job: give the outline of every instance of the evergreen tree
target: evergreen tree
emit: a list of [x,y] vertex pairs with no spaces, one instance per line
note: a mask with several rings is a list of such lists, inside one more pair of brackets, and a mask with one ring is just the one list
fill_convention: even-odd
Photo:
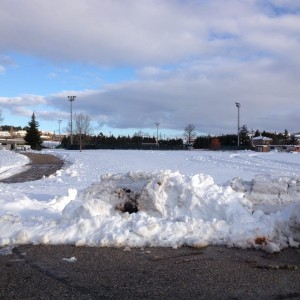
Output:
[[26,134],[24,138],[26,144],[30,145],[32,150],[41,150],[42,146],[41,134],[38,129],[39,125],[35,118],[35,114],[33,112],[31,119],[31,121],[27,124],[30,126],[26,127]]
[[210,146],[212,138],[209,136],[199,136],[195,139],[193,147],[196,149],[208,149]]
[[241,129],[240,130],[240,141],[241,145],[245,147],[249,147],[250,145],[250,141],[249,132],[246,125],[243,125]]
[[216,136],[220,141],[221,143],[222,148],[223,147],[235,147],[237,143],[237,135],[235,134],[226,134],[228,135]]
[[70,145],[70,137],[68,136],[64,136],[62,140],[61,139],[61,144],[60,144],[62,148],[68,148]]
[[297,145],[297,139],[295,135],[293,133],[290,137],[289,142],[287,142],[291,145]]
[[262,136],[261,135],[261,134],[259,130],[257,129],[255,132],[254,137]]

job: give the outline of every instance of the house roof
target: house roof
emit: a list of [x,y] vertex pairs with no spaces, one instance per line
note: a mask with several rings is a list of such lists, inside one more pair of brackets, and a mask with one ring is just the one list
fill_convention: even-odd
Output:
[[258,136],[251,139],[254,140],[260,140],[267,141],[271,141],[274,139],[262,136]]

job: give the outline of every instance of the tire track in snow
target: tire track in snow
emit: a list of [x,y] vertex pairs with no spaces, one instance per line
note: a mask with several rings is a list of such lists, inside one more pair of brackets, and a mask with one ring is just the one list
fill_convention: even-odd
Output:
[[234,154],[225,152],[217,155],[214,152],[214,155],[199,155],[191,157],[191,161],[222,168],[235,169],[244,171],[257,173],[258,168],[260,171],[260,173],[273,175],[280,176],[300,176],[300,164],[290,161],[286,161],[272,160],[272,156],[267,157],[266,154],[261,155],[259,154]]

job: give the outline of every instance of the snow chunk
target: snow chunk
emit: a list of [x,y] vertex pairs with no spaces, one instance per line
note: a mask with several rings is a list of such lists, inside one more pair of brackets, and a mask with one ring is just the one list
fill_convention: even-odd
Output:
[[300,200],[300,181],[294,178],[286,177],[273,178],[269,176],[263,175],[258,175],[251,181],[245,181],[239,178],[236,178],[231,181],[231,186],[233,190],[245,193],[245,197],[252,203],[255,210],[261,210],[268,213],[275,212],[281,210],[291,204],[293,204]]
[[73,257],[69,258],[64,258],[61,260],[72,263],[77,261],[77,258]]

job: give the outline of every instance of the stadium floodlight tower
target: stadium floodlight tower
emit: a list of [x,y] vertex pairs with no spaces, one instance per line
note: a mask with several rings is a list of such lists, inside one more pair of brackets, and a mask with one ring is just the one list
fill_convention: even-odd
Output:
[[59,137],[61,133],[60,130],[60,125],[62,121],[63,120],[58,119],[60,120],[57,120],[59,125]]
[[161,123],[156,122],[155,124],[157,128],[157,137],[156,142],[157,148],[159,144],[158,143],[158,128],[160,124]]
[[60,120],[57,120],[59,125],[59,144],[61,141],[61,133],[60,129],[62,120],[58,119]]
[[62,120],[57,120],[58,124],[58,139],[60,143],[60,122],[61,124]]
[[71,145],[73,145],[73,129],[72,114],[72,102],[75,100],[76,96],[68,96],[68,100],[70,101],[70,129],[71,141]]
[[241,107],[240,103],[236,102],[235,103],[238,110],[238,118],[237,122],[238,120],[237,127],[237,131],[238,129],[237,134],[238,139],[237,141],[237,145],[239,148],[240,144],[240,107]]

